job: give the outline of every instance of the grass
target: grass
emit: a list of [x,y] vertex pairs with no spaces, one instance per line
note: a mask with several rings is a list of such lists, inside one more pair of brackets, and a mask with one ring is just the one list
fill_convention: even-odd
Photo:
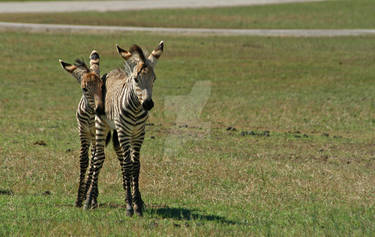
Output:
[[46,14],[0,14],[0,21],[43,23],[70,24],[97,25],[135,26],[156,27],[181,27],[206,28],[276,29],[340,29],[375,28],[375,16],[373,12],[375,4],[372,0],[333,0],[333,1],[306,3],[292,3],[288,4],[224,8],[204,9],[179,9],[145,10],[141,11],[97,12],[54,13]]
[[[374,37],[307,38],[218,37],[180,36],[132,33],[121,35],[91,35],[6,33],[0,35],[0,49],[2,78],[0,100],[0,235],[43,235],[107,235],[242,236],[255,235],[370,236],[375,232],[374,147],[374,88]],[[127,47],[135,42],[150,50],[162,39],[166,42],[165,51],[156,70],[158,79],[154,87],[153,98],[156,104],[151,113],[145,141],[141,153],[142,165],[140,187],[147,207],[144,218],[129,218],[125,216],[124,195],[121,185],[120,168],[112,149],[107,149],[107,157],[100,178],[99,209],[86,211],[73,207],[76,195],[79,167],[79,141],[74,112],[81,93],[77,82],[59,67],[58,57],[70,63],[77,57],[87,57],[94,47],[101,55],[102,73],[107,72],[121,63],[120,57],[115,54],[114,43]],[[166,108],[166,100],[182,100],[180,96],[189,94],[195,83],[204,80],[211,81],[211,94],[199,118],[202,123],[210,123],[208,136],[197,139],[188,139],[201,133],[203,124],[191,125],[188,119],[182,127],[174,125],[177,116]],[[186,139],[182,147],[172,154],[165,154],[165,140],[171,136],[171,132],[175,132],[178,140]],[[46,145],[36,145],[37,141],[44,141]]]

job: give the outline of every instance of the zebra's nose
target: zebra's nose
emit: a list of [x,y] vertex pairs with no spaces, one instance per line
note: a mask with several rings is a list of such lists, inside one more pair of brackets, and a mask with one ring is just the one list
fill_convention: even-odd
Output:
[[104,115],[105,113],[104,108],[102,106],[98,106],[95,110],[96,115]]
[[142,105],[145,110],[148,111],[152,109],[154,105],[154,103],[152,99],[148,99],[144,101]]

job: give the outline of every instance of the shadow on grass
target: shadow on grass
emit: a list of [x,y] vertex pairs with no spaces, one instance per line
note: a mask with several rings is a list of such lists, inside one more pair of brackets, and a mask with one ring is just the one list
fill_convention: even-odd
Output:
[[14,194],[12,190],[2,189],[0,189],[0,195],[13,195]]
[[240,224],[233,221],[227,219],[223,217],[215,215],[206,215],[198,213],[201,211],[194,209],[190,210],[185,208],[173,208],[166,206],[168,207],[152,208],[146,208],[146,212],[150,213],[151,215],[155,215],[159,216],[163,218],[167,218],[177,220],[185,220],[206,221],[213,221],[225,224],[231,224],[229,225]]
[[107,202],[105,203],[99,203],[99,208],[106,208],[121,209],[125,209],[126,205],[125,207],[125,204],[121,204],[115,203]]
[[[228,220],[224,217],[215,215],[209,215],[201,214],[199,210],[195,209],[190,210],[185,208],[175,208],[166,206],[160,207],[154,207],[156,206],[148,207],[146,205],[145,212],[153,216],[158,216],[167,219],[193,221],[212,221],[224,224],[232,225],[239,224],[243,224],[235,221]],[[121,209],[125,209],[125,205],[116,203],[107,202],[105,203],[99,203],[99,208]],[[75,206],[73,205],[67,205],[70,206]]]

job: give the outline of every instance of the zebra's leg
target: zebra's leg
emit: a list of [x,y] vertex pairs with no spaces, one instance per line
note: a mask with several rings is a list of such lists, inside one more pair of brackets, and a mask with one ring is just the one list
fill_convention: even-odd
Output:
[[[95,154],[93,158],[93,171],[92,173],[90,186],[87,193],[87,196],[84,207],[85,209],[96,208],[97,203],[96,201],[98,194],[98,182],[99,174],[105,159],[104,149],[105,145],[105,140],[108,129],[107,125],[97,116],[96,115],[95,121],[96,135]],[[95,206],[92,206],[92,205],[94,201]]]
[[[94,135],[94,138],[92,142],[91,152],[92,154],[90,163],[90,167],[88,177],[88,181],[89,185],[88,187],[91,186],[92,177],[94,170],[94,159],[96,152],[96,138]],[[92,208],[96,208],[98,204],[97,203],[97,198],[99,194],[98,185],[98,183],[97,182],[93,188],[96,195],[95,195],[92,200],[91,205]],[[88,189],[87,187],[86,191],[85,195],[87,196]]]
[[89,167],[89,170],[86,183],[84,196],[84,200],[85,200],[87,196],[88,190],[90,188],[92,179],[92,175],[94,170],[94,165],[93,163],[95,155],[95,146],[96,145],[92,144],[91,149],[91,155]]
[[[117,132],[115,129],[113,132],[113,137],[112,142],[113,140],[113,146],[116,153],[118,159],[120,163],[122,175],[123,177],[123,188],[126,193],[127,191],[127,186],[124,178],[126,174],[125,172],[124,165],[124,154],[120,146],[120,144],[118,138]],[[127,205],[127,213],[128,211],[130,216],[131,214],[130,215],[131,210],[130,210]]]
[[[118,160],[119,160],[122,174],[123,178],[125,176],[124,163],[124,159],[122,150],[119,143],[117,132],[115,129],[113,132],[113,138],[112,138],[114,150],[116,153]],[[123,182],[123,187],[126,192],[125,182]]]
[[132,164],[130,154],[130,144],[129,139],[126,133],[123,129],[119,129],[117,130],[119,145],[121,148],[123,160],[122,175],[123,173],[123,185],[125,192],[126,214],[127,216],[131,216],[135,213],[134,212],[132,204],[131,185],[130,186],[131,180],[131,176]]
[[114,152],[115,150],[118,159],[120,163],[122,174],[123,172],[123,161],[124,163],[123,153],[119,143],[117,132],[115,129],[113,132],[113,137],[112,137]]
[[141,197],[141,194],[139,190],[139,184],[140,164],[140,150],[142,143],[143,139],[141,139],[141,140],[133,144],[131,151],[132,165],[132,198],[134,205],[134,209],[135,213],[139,216],[143,216],[143,211],[144,205],[143,201]]
[[86,188],[85,178],[89,160],[88,153],[89,153],[90,139],[89,135],[84,129],[80,129],[80,139],[81,143],[80,154],[80,175],[78,191],[77,198],[75,203],[76,207],[82,207],[82,203],[85,198]]

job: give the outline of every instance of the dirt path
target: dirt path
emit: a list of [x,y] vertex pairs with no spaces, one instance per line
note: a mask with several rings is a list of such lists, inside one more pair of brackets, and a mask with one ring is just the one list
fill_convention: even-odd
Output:
[[273,29],[206,29],[184,28],[169,28],[147,27],[131,27],[109,26],[98,26],[76,25],[39,24],[19,23],[14,23],[0,22],[0,31],[15,31],[38,32],[54,32],[77,33],[94,33],[98,34],[105,33],[119,33],[137,31],[159,33],[182,34],[214,35],[237,35],[260,36],[293,37],[327,37],[348,36],[371,35],[375,35],[375,29],[354,29],[350,30],[340,29],[336,29],[328,30],[330,29],[302,30],[297,30],[289,29],[291,30]]
[[65,1],[43,2],[0,2],[0,13],[16,13],[49,12],[63,12],[86,11],[111,11],[138,10],[149,9],[172,8],[190,8],[213,7],[238,6],[251,5],[277,4],[295,2],[307,2],[324,1],[322,0],[136,0],[131,0],[127,1]]

